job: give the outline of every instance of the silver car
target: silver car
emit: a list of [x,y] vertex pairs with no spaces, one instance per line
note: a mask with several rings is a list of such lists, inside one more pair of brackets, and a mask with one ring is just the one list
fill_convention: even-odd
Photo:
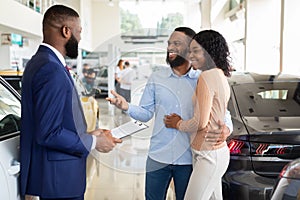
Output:
[[20,126],[21,112],[20,95],[0,76],[0,150],[1,154],[0,159],[0,184],[1,190],[0,195],[0,199],[11,200],[15,200],[20,199],[19,184],[19,174],[20,170],[19,155],[19,148]]
[[281,172],[279,176],[279,178],[275,188],[274,189],[273,194],[271,200],[296,200],[300,199],[300,158],[299,158],[295,160],[286,165]]

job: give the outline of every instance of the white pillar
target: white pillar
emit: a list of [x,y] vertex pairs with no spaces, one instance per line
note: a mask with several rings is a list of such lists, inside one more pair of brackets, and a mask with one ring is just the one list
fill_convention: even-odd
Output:
[[76,71],[77,71],[78,76],[82,77],[82,49],[79,48],[78,50],[77,65]]
[[211,0],[203,0],[200,2],[201,18],[201,29],[207,29],[211,28]]
[[[108,57],[107,61],[108,69],[108,95],[109,97],[113,97],[110,92],[110,91],[115,89],[114,83],[115,79],[114,78],[115,70],[116,60],[115,47],[112,43],[108,44]],[[114,112],[114,106],[109,104],[109,111],[113,116]]]

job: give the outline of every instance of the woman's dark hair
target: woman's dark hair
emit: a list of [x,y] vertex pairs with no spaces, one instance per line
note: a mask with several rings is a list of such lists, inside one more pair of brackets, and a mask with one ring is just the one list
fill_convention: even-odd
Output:
[[227,43],[225,39],[221,34],[216,31],[212,30],[203,30],[205,31],[201,31],[194,36],[193,39],[199,43],[206,51],[214,62],[217,67],[223,70],[223,71],[226,76],[230,76],[230,63],[229,59],[230,59],[229,55],[230,55],[229,49]]

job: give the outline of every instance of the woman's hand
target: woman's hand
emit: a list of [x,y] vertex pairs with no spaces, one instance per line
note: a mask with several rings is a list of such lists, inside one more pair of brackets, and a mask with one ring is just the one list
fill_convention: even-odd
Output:
[[168,128],[176,128],[177,130],[177,123],[181,120],[182,120],[181,116],[178,115],[174,113],[173,113],[169,115],[165,115],[164,120],[165,126]]

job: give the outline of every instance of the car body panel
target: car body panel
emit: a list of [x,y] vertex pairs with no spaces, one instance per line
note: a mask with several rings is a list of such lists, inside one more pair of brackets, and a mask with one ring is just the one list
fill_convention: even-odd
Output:
[[18,184],[18,179],[20,170],[19,155],[19,134],[18,134],[8,139],[1,140],[1,137],[0,140],[0,150],[1,154],[0,165],[0,182],[1,188],[0,199],[13,200],[20,199],[19,192]]
[[0,199],[11,200],[16,200],[20,199],[19,186],[19,174],[20,170],[19,155],[19,137],[21,111],[20,96],[5,80],[0,77],[0,136],[0,150],[1,154],[0,161],[0,187],[1,185]]

